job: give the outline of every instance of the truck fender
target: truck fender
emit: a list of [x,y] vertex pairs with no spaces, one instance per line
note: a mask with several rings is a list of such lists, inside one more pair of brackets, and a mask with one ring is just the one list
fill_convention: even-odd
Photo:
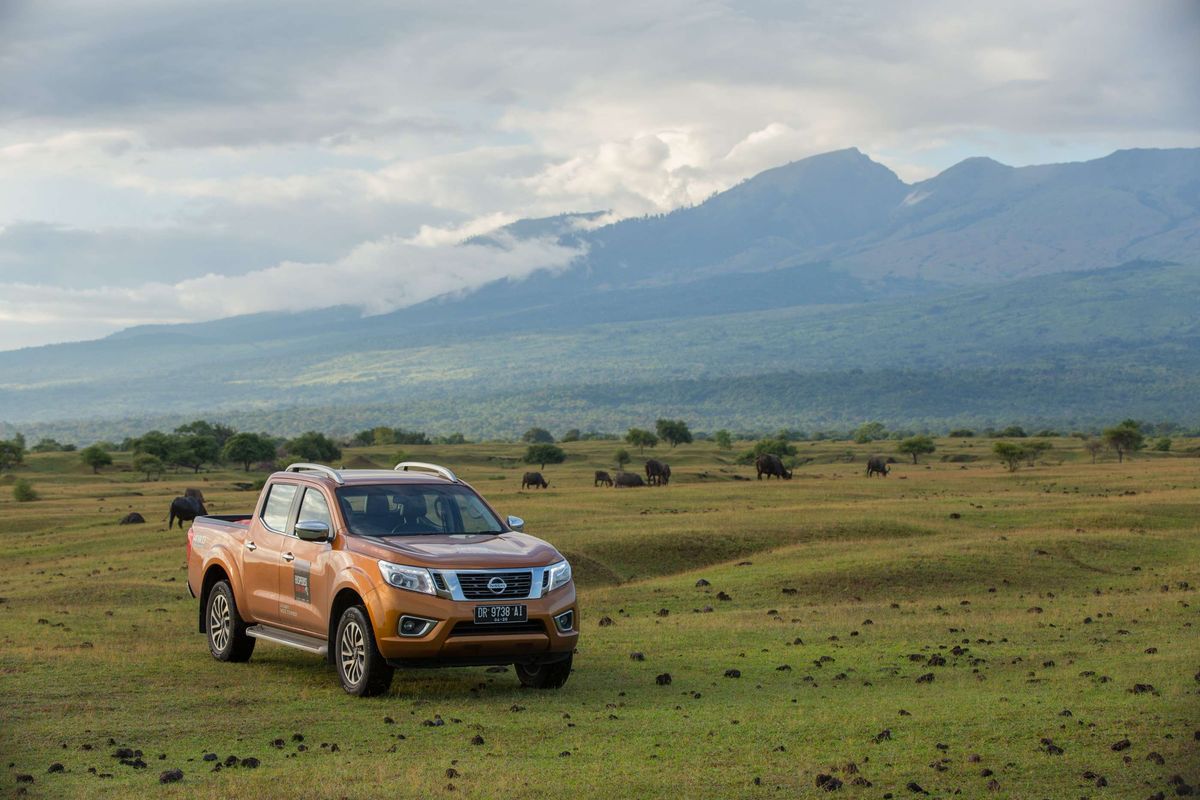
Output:
[[328,660],[332,663],[334,650],[333,643],[340,618],[346,607],[352,603],[351,594],[356,595],[366,609],[373,627],[378,627],[379,613],[371,607],[377,604],[373,583],[364,570],[350,563],[336,573],[333,587],[330,593],[330,608],[328,623],[327,639],[330,643]]
[[239,614],[243,619],[247,618],[242,601],[244,594],[241,571],[238,564],[227,546],[223,544],[217,544],[212,549],[202,568],[201,575],[201,583],[199,595],[199,632],[206,632],[205,610],[210,581],[208,576],[214,567],[219,567],[227,576],[234,595],[235,606]]

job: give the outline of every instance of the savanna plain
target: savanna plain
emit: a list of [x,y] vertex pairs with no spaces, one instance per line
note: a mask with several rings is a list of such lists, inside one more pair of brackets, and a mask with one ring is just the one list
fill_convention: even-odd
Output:
[[[707,442],[646,452],[672,464],[670,486],[629,489],[593,488],[592,471],[612,468],[613,442],[567,443],[567,462],[546,467],[549,489],[520,491],[522,445],[488,444],[405,448],[405,457],[447,464],[481,491],[502,514],[515,514],[571,558],[580,592],[582,634],[573,675],[559,691],[522,690],[512,670],[399,671],[390,694],[367,700],[348,697],[322,659],[261,642],[248,664],[219,664],[209,656],[186,585],[184,530],[164,530],[167,506],[188,485],[203,489],[211,514],[249,512],[257,494],[235,486],[264,476],[235,470],[171,474],[152,482],[130,470],[128,454],[95,476],[76,453],[31,454],[16,473],[32,482],[41,499],[18,504],[8,477],[0,492],[0,795],[40,797],[358,798],[381,797],[864,797],[1148,798],[1187,794],[1200,778],[1200,459],[1185,451],[1094,463],[1075,440],[1063,438],[1037,464],[1009,473],[995,460],[987,439],[939,439],[937,452],[915,465],[900,455],[888,478],[865,477],[866,456],[889,453],[890,443],[799,442],[800,462],[791,481],[755,481],[754,470]],[[348,449],[343,459],[395,464],[394,448]],[[129,510],[145,514],[147,525],[117,525]],[[162,784],[160,774],[177,768],[183,780]]]

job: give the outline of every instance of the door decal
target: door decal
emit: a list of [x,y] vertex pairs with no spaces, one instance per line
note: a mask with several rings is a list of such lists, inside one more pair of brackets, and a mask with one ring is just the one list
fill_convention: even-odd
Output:
[[310,563],[297,559],[293,564],[293,589],[294,599],[298,602],[306,603],[311,603],[310,582]]

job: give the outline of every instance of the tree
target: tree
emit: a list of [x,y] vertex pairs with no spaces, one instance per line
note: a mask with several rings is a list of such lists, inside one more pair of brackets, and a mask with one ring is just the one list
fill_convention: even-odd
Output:
[[948,435],[952,438],[970,438],[976,436],[973,429],[959,428],[950,431]]
[[175,428],[175,434],[209,437],[216,441],[218,451],[236,432],[234,428],[221,424],[214,424],[204,420],[197,420]]
[[1027,435],[1026,431],[1019,425],[1012,425],[1005,428],[996,433],[996,436],[1004,438],[1025,438]]
[[269,460],[275,457],[275,444],[267,435],[246,432],[242,432],[234,435],[228,440],[222,450],[222,456],[225,460],[243,464],[245,472],[249,471],[251,463]]
[[39,495],[33,488],[30,482],[25,479],[19,479],[14,483],[13,490],[13,497],[18,502],[30,502],[39,499]]
[[113,461],[112,456],[98,444],[94,444],[80,451],[81,460],[88,466],[92,468],[94,474],[98,474],[101,467],[112,465]]
[[308,431],[288,441],[284,446],[287,453],[310,462],[327,462],[335,460],[341,457],[342,453],[337,444],[323,434],[313,431]]
[[543,470],[547,463],[555,464],[562,463],[566,457],[565,453],[558,445],[543,443],[529,445],[523,458],[524,463],[531,464],[539,464]]
[[174,437],[168,456],[169,463],[179,466],[192,468],[197,473],[206,464],[215,463],[220,459],[221,449],[216,438],[206,435],[183,435]]
[[796,447],[783,439],[764,439],[755,443],[753,447],[738,459],[743,463],[754,463],[760,455],[775,455],[782,459],[788,459],[797,455]]
[[457,432],[449,435],[438,437],[436,443],[443,445],[459,445],[466,444],[469,442],[461,432]]
[[1042,457],[1045,453],[1053,449],[1053,446],[1050,442],[1038,440],[1029,442],[1024,445],[1026,452],[1026,460],[1029,466],[1035,466],[1038,459]]
[[693,443],[693,437],[686,422],[681,420],[657,419],[656,424],[657,436],[670,444],[672,448],[680,444]]
[[135,457],[133,461],[133,468],[137,471],[145,474],[147,482],[151,480],[153,476],[161,476],[164,466],[163,461],[156,456],[149,454],[142,454]]
[[581,437],[581,431],[577,428],[567,429],[560,439],[560,442],[566,443],[569,442],[575,442],[579,441]]
[[1124,455],[1141,450],[1144,445],[1144,436],[1140,429],[1140,424],[1133,420],[1126,420],[1116,426],[1103,431],[1103,438],[1107,445],[1117,453],[1119,462],[1123,462]]
[[614,453],[614,459],[619,470],[623,470],[626,465],[630,462],[631,457],[627,450],[620,448]]
[[15,441],[10,440],[8,441],[0,441],[0,471],[6,470],[21,464],[24,458],[24,448]]
[[1171,450],[1172,442],[1171,438],[1167,437],[1161,437],[1154,443],[1154,450],[1158,452],[1168,452]]
[[1107,446],[1102,439],[1089,437],[1083,441],[1083,447],[1091,456],[1092,463],[1095,464],[1098,456]]
[[639,449],[639,453],[643,453],[645,447],[655,448],[658,442],[658,438],[655,434],[643,429],[635,428],[630,428],[625,436],[626,443]]
[[61,452],[63,449],[63,445],[53,438],[42,438],[31,448],[32,452],[42,453],[51,452]]
[[854,432],[852,437],[855,442],[860,444],[882,439],[887,438],[887,431],[883,423],[876,421],[861,424]]
[[532,427],[522,435],[522,441],[535,444],[552,444],[555,440],[553,436],[547,429],[539,427]]
[[713,439],[720,450],[728,450],[732,448],[732,437],[729,431],[725,429],[721,429],[713,433]]
[[918,435],[904,439],[897,447],[898,451],[911,456],[914,464],[918,464],[918,456],[933,453],[936,449],[934,442],[930,436]]
[[994,452],[997,456],[1005,465],[1010,472],[1016,472],[1020,467],[1021,463],[1027,456],[1028,451],[1024,445],[1007,442],[996,442],[993,447]]
[[170,461],[171,453],[177,438],[157,430],[151,430],[132,442],[132,452],[137,453],[145,453],[156,456],[165,463]]

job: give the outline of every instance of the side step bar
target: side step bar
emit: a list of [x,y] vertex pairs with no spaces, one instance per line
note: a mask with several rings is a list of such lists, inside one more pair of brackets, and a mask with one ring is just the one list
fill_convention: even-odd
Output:
[[260,624],[246,628],[246,634],[254,638],[287,646],[318,655],[325,656],[328,650],[328,646],[325,640]]

